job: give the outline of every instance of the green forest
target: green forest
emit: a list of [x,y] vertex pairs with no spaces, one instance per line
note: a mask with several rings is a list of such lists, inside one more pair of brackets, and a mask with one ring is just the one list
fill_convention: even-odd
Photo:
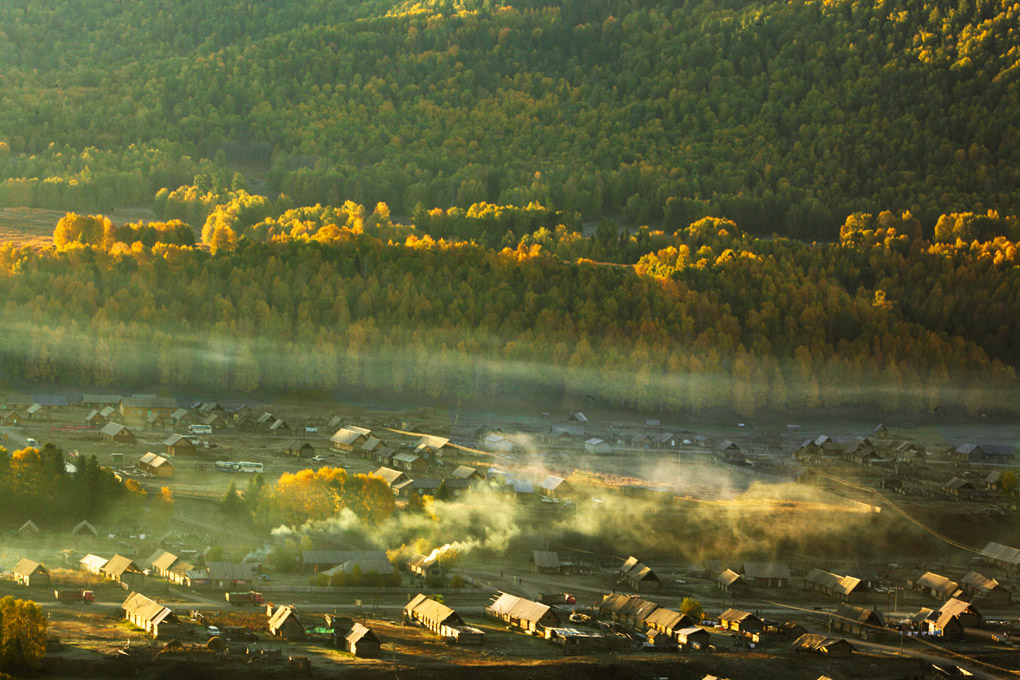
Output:
[[[163,196],[159,208],[167,221],[117,226],[104,216],[68,214],[56,225],[51,249],[8,244],[0,248],[0,373],[21,380],[72,385],[154,385],[237,391],[354,388],[422,393],[434,398],[459,399],[542,396],[653,410],[732,408],[740,413],[825,406],[877,406],[888,411],[931,411],[944,404],[974,412],[1015,410],[1020,350],[1018,220],[993,213],[950,213],[939,217],[931,240],[910,212],[855,213],[845,219],[836,242],[808,244],[788,237],[756,238],[725,218],[703,218],[675,231],[598,229],[589,237],[558,221],[556,212],[536,204],[520,207],[483,204],[422,213],[424,227],[393,222],[386,204],[295,207],[238,189],[213,195],[188,185]],[[206,214],[199,229],[184,220]]]
[[244,190],[246,176],[259,178],[261,194],[284,195],[298,205],[385,202],[396,215],[408,216],[417,208],[539,204],[577,220],[611,219],[673,232],[707,215],[726,216],[749,233],[832,241],[846,214],[911,211],[929,237],[940,215],[960,212],[1018,214],[1020,171],[1018,76],[1020,5],[982,0],[891,1],[605,0],[453,0],[333,2],[325,0],[87,2],[10,0],[0,10],[0,205],[98,212],[151,201],[157,191],[190,184]]

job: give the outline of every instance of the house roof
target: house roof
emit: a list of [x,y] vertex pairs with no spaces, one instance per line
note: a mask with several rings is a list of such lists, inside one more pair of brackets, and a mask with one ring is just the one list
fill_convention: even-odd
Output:
[[86,394],[82,394],[81,399],[81,403],[112,404],[118,404],[121,400],[121,395]]
[[944,614],[948,613],[954,616],[958,616],[965,613],[979,615],[978,611],[971,603],[955,598],[950,598],[938,610],[940,614]]
[[660,607],[656,609],[644,619],[644,624],[648,626],[653,626],[666,629],[676,630],[693,625],[695,621],[685,614],[680,613],[672,610]]
[[284,605],[280,605],[270,618],[268,624],[271,629],[276,630],[280,628],[285,623],[287,619],[292,618],[300,625],[300,621],[295,611],[291,607]]
[[171,418],[174,419],[179,420],[191,414],[188,410],[182,408],[178,408],[172,413]]
[[596,437],[593,437],[586,440],[585,444],[593,446],[597,446],[605,443],[604,440]]
[[134,395],[129,397],[125,397],[120,401],[125,407],[140,408],[177,408],[176,400],[172,398],[160,397],[153,395]]
[[747,620],[759,620],[758,617],[751,613],[746,611],[734,609],[729,609],[724,612],[719,617],[721,621],[728,621],[739,622]]
[[383,479],[391,487],[398,482],[406,479],[406,475],[401,471],[400,471],[385,467],[379,467],[373,474]]
[[827,653],[830,648],[837,646],[849,646],[851,650],[855,649],[845,639],[829,637],[819,634],[804,633],[792,644],[796,648],[811,651],[815,651],[823,653]]
[[497,599],[486,610],[497,616],[503,616],[518,620],[536,623],[549,614],[556,618],[549,605],[544,604],[502,592]]
[[392,461],[406,464],[411,465],[422,458],[414,453],[404,452],[396,454],[392,457]]
[[370,436],[365,442],[360,445],[360,450],[368,452],[372,452],[378,447],[383,445],[382,441],[374,436]]
[[278,419],[268,428],[272,431],[286,429],[290,429],[289,425],[282,419]]
[[48,570],[40,563],[27,558],[21,558],[12,570],[14,574],[25,576],[28,576],[34,573],[48,574]]
[[112,422],[108,423],[100,430],[101,434],[113,436],[120,434],[123,431],[127,430],[127,427],[121,424]]
[[842,604],[837,609],[834,614],[837,618],[847,619],[861,623],[865,623],[873,625],[881,626],[885,625],[884,619],[881,613],[877,610],[850,604]]
[[109,560],[100,556],[92,554],[88,554],[79,560],[79,564],[87,571],[98,571],[104,567]]
[[368,438],[371,434],[371,431],[365,428],[353,426],[349,426],[338,430],[329,438],[333,442],[346,445],[354,445],[360,437]]
[[347,574],[352,574],[357,568],[363,575],[374,571],[384,576],[394,573],[393,565],[387,559],[355,559],[353,560],[348,560],[330,569],[320,572],[328,576],[332,576],[340,573]]
[[561,424],[553,425],[550,430],[550,434],[553,436],[567,435],[577,437],[583,436],[584,432],[584,425],[568,423],[563,423]]
[[454,610],[423,594],[418,593],[403,609],[407,613],[414,613],[415,617],[421,619],[439,624],[452,619],[454,623],[463,623]]
[[1015,548],[994,542],[990,542],[985,545],[980,554],[987,559],[1004,562],[1013,565],[1020,565],[1020,550]]
[[825,589],[838,594],[848,595],[861,584],[861,579],[850,576],[840,576],[814,567],[805,578],[805,582],[814,583]]
[[550,491],[554,491],[565,484],[565,488],[569,488],[569,484],[566,484],[566,480],[562,478],[553,475],[549,475],[539,484],[539,488]]
[[367,627],[360,623],[354,623],[351,629],[344,638],[349,644],[354,644],[362,640],[367,640],[379,643],[378,637]]
[[946,577],[930,572],[926,572],[914,581],[915,585],[924,588],[933,590],[939,593],[944,597],[948,597],[954,593],[959,587],[957,583]]
[[249,563],[209,562],[207,565],[210,579],[215,580],[249,581],[253,579],[253,565]]
[[163,446],[175,446],[184,441],[191,445],[190,439],[189,441],[184,435],[175,433],[170,435],[167,439],[163,441]]
[[717,583],[724,587],[732,585],[739,581],[743,581],[743,577],[739,574],[731,569],[727,568],[716,578]]
[[442,448],[450,443],[450,439],[433,435],[424,435],[418,442],[416,448],[424,447],[433,450],[437,450]]
[[102,567],[103,572],[115,577],[123,575],[125,573],[141,573],[141,571],[137,566],[134,561],[127,557],[116,554]]
[[537,568],[542,568],[553,569],[560,568],[561,564],[557,552],[553,551],[533,551],[533,562]]
[[76,535],[83,532],[87,532],[92,534],[94,537],[98,533],[95,527],[91,523],[86,520],[82,520],[71,531],[72,535]]
[[1002,587],[998,581],[984,576],[978,572],[970,571],[961,580],[960,585],[974,592],[978,597],[982,597],[994,590]]
[[106,406],[99,411],[99,415],[104,416],[102,417],[107,418],[117,412],[113,406]]
[[974,487],[969,481],[955,477],[953,477],[944,485],[948,488],[957,490],[968,489],[974,489]]
[[620,594],[605,595],[598,607],[600,611],[607,612],[620,616],[633,616],[638,620],[643,620],[658,608],[658,604],[635,596]]
[[136,592],[132,592],[122,604],[122,608],[126,614],[131,614],[153,624],[158,624],[168,620],[175,620],[176,618],[170,609]]
[[474,468],[462,465],[460,465],[452,471],[451,476],[458,479],[468,479],[478,474],[478,471]]
[[289,442],[286,448],[288,450],[300,450],[306,448],[310,448],[314,449],[313,445],[309,442],[295,439]]
[[581,412],[573,412],[569,418],[569,419],[580,423],[584,423],[588,421],[588,418]]
[[785,563],[775,562],[743,562],[741,570],[746,578],[757,579],[790,579],[790,573],[788,566]]
[[179,560],[178,556],[171,553],[165,550],[157,550],[149,557],[148,562],[149,565],[157,569],[168,570]]

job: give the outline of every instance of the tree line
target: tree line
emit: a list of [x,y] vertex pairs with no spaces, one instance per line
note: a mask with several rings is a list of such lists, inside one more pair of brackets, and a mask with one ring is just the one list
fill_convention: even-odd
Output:
[[[171,243],[120,242],[101,216],[67,216],[58,227],[60,246],[50,250],[0,246],[0,291],[6,322],[0,329],[0,370],[13,377],[48,383],[189,386],[235,390],[333,388],[339,385],[422,392],[432,397],[480,398],[522,394],[595,399],[608,405],[671,410],[728,406],[748,414],[762,408],[864,405],[918,411],[959,403],[971,411],[1014,408],[1020,325],[1014,302],[1020,295],[1016,243],[1001,235],[986,241],[927,241],[911,213],[858,213],[847,217],[839,242],[808,244],[784,238],[757,239],[723,218],[704,218],[670,234],[660,231],[626,235],[609,229],[587,238],[563,225],[524,235],[515,246],[488,248],[472,241],[437,239],[411,225],[394,224],[384,203],[370,211],[357,204],[279,209],[244,192],[211,210],[203,229],[212,244],[208,251],[179,243],[180,226],[141,225],[122,232],[123,238],[167,238]],[[536,227],[532,209],[506,208],[506,229]],[[952,215],[953,223],[996,222],[996,216]],[[465,230],[477,218],[484,242],[490,216],[461,217]],[[598,262],[578,254],[594,249],[608,259]]]

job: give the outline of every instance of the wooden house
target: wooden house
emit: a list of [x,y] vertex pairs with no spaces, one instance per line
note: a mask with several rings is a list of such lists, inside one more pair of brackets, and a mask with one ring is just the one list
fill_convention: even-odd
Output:
[[885,620],[880,612],[874,609],[848,604],[842,604],[831,617],[832,629],[858,636],[862,636],[885,626]]
[[122,398],[118,408],[121,415],[136,422],[145,422],[148,417],[155,412],[169,419],[177,409],[176,401],[171,398],[165,398],[154,395],[135,395]]
[[738,573],[728,568],[717,576],[716,581],[717,587],[724,592],[736,594],[746,594],[748,588],[746,580]]
[[417,443],[414,448],[415,453],[426,459],[435,459],[442,458],[444,454],[451,453],[455,451],[448,438],[431,435],[424,435]]
[[725,629],[747,635],[760,634],[764,629],[764,624],[759,618],[750,612],[734,609],[728,609],[720,615],[719,620],[720,626]]
[[91,427],[101,427],[106,424],[106,419],[101,415],[97,409],[92,409],[84,418],[84,422]]
[[955,598],[950,598],[938,611],[938,615],[948,614],[959,618],[961,623],[965,627],[980,627],[983,622],[983,617],[974,604]]
[[943,601],[950,599],[959,589],[959,584],[943,576],[930,572],[926,572],[921,576],[910,583],[911,588]]
[[394,466],[407,472],[423,472],[427,470],[428,466],[427,461],[419,455],[408,452],[403,452],[393,456],[391,461]]
[[164,578],[168,578],[171,570],[180,559],[178,556],[168,551],[160,549],[154,552],[146,562],[153,573]]
[[113,422],[108,422],[100,431],[102,438],[108,441],[131,444],[135,443],[135,436],[126,426]]
[[44,419],[44,413],[42,405],[38,403],[34,403],[25,410],[26,416],[29,420],[40,420]]
[[0,425],[15,427],[22,425],[23,417],[16,411],[11,411],[5,414],[0,412]]
[[306,441],[296,440],[292,440],[285,447],[284,452],[286,455],[299,458],[312,458],[315,454],[315,449],[313,445]]
[[361,445],[356,448],[358,455],[367,459],[374,459],[375,453],[386,447],[384,443],[379,439],[373,436],[365,440]]
[[172,610],[136,592],[132,592],[120,607],[124,618],[156,639],[179,637],[181,633],[179,621]]
[[269,619],[268,626],[270,634],[276,637],[289,640],[300,640],[305,638],[305,630],[301,623],[297,613],[292,607],[286,606],[279,606]]
[[146,424],[148,429],[159,430],[167,430],[167,422],[168,418],[164,417],[160,412],[153,412],[148,415],[146,419]]
[[48,569],[40,563],[27,558],[21,558],[12,571],[13,578],[19,584],[32,587],[39,586],[48,586],[50,583],[50,575]]
[[353,453],[356,447],[361,446],[371,435],[371,430],[362,427],[354,426],[349,426],[340,429],[333,434],[330,439],[332,448],[336,451],[342,453]]
[[792,645],[795,652],[806,652],[820,654],[835,658],[848,658],[855,649],[851,644],[844,639],[828,637],[823,635],[806,633],[798,638]]
[[452,609],[423,594],[419,593],[406,604],[403,611],[405,620],[421,625],[439,636],[460,644],[481,644],[484,637],[484,631],[466,625],[461,617]]
[[964,500],[969,500],[974,498],[977,494],[978,490],[971,482],[957,477],[953,477],[943,485],[943,491],[951,496]]
[[1012,602],[1011,592],[997,580],[986,577],[977,572],[970,571],[960,580],[960,586],[966,599],[973,603],[980,604],[985,608],[994,609],[1008,608]]
[[840,576],[814,567],[804,579],[804,583],[806,587],[847,602],[862,602],[866,600],[867,589],[860,579],[850,576]]
[[1020,549],[1001,544],[994,542],[988,542],[980,552],[980,555],[984,560],[988,564],[1004,570],[1011,574],[1016,574],[1020,568]]
[[620,571],[621,575],[631,587],[637,590],[657,590],[661,588],[661,582],[657,575],[647,566],[638,561],[634,556],[629,556],[621,567]]
[[572,494],[572,488],[566,480],[558,476],[548,475],[538,486],[538,493],[551,498],[569,498]]
[[197,451],[194,442],[183,435],[179,434],[173,434],[163,441],[166,456],[177,457],[196,457]]
[[276,435],[290,432],[292,429],[286,421],[282,419],[276,419],[269,427],[267,431],[269,434]]
[[644,618],[643,623],[644,627],[660,632],[676,640],[677,633],[682,629],[688,628],[697,624],[697,622],[689,616],[660,606]]
[[539,573],[561,573],[562,568],[558,553],[554,551],[533,551],[532,555],[531,564],[532,571]]
[[188,409],[178,408],[170,416],[170,422],[173,427],[187,427],[197,422],[196,418]]
[[787,587],[790,579],[790,572],[788,567],[785,563],[767,562],[746,562],[741,565],[740,571],[748,584],[760,587],[777,588]]
[[710,644],[710,636],[709,632],[700,626],[690,626],[679,629],[675,633],[676,642],[683,647],[689,647],[695,649],[707,649]]
[[99,574],[110,580],[118,582],[133,582],[142,578],[143,572],[134,561],[129,558],[116,554],[99,568]]
[[379,656],[381,649],[380,641],[373,631],[360,623],[355,623],[351,628],[344,638],[344,649],[355,656],[367,658],[375,658]]
[[442,565],[438,554],[434,550],[434,554],[428,556],[420,554],[414,555],[407,563],[407,567],[410,572],[415,575],[424,578],[432,576],[439,576],[442,572]]
[[19,538],[32,538],[38,536],[40,532],[36,524],[32,520],[28,520],[22,524],[17,531],[16,534]]
[[485,610],[486,614],[527,632],[542,634],[547,627],[560,625],[560,619],[548,605],[505,593],[501,593]]
[[155,477],[164,478],[172,478],[175,474],[175,466],[164,457],[151,452],[148,452],[141,457],[137,463],[137,467],[140,471]]
[[602,439],[595,437],[585,440],[585,452],[589,454],[608,454],[612,452],[612,445],[608,442]]
[[603,596],[602,601],[598,604],[599,616],[604,620],[610,620],[637,626],[643,626],[648,617],[659,608],[658,604],[636,596],[615,593]]

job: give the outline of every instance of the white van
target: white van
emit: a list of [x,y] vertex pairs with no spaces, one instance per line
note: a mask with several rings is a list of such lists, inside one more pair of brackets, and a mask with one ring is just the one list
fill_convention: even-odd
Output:
[[33,438],[29,437],[27,438],[26,439],[26,445],[29,447],[38,447],[39,445],[37,440]]
[[193,424],[189,426],[188,430],[190,434],[211,434],[213,430],[211,425],[203,424]]

